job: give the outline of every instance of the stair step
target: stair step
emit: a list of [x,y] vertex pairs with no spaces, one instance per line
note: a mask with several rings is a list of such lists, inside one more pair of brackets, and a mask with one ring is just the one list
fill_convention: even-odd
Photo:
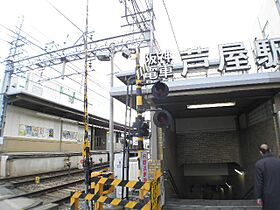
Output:
[[175,205],[175,204],[173,205],[167,205],[163,208],[166,210],[175,210],[179,209],[190,210],[261,210],[262,208],[258,206],[209,206],[191,205],[179,205],[181,204]]
[[169,210],[175,209],[194,210],[200,210],[198,209],[205,210],[261,210],[262,208],[258,206],[256,206],[256,201],[254,200],[214,200],[194,199],[173,199],[171,198],[167,200],[167,201],[164,209]]

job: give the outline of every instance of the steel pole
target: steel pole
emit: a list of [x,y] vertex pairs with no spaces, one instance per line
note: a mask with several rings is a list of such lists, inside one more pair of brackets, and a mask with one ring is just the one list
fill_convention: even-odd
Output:
[[10,86],[11,78],[13,71],[13,63],[11,60],[7,60],[6,63],[6,67],[5,74],[3,80],[1,92],[1,101],[0,126],[0,137],[3,137],[4,135],[5,120],[6,116],[8,98],[7,97],[7,93]]
[[[109,138],[110,144],[109,142],[110,148],[110,169],[113,173],[114,171],[114,120],[113,116],[114,114],[114,103],[113,98],[110,92],[110,111],[109,128]],[[110,83],[110,87],[112,90],[114,83],[113,84],[114,77],[114,48],[112,48],[111,55],[111,70]]]

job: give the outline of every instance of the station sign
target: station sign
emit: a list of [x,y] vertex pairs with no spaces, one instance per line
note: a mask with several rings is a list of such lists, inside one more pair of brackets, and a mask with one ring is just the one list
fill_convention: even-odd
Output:
[[[243,42],[235,42],[237,43],[224,44],[220,44],[218,48],[219,50],[219,63],[217,69],[216,69],[221,75],[234,72],[248,72],[251,68],[248,59],[248,52]],[[173,78],[174,75],[172,61],[172,56],[170,52],[166,52],[164,53],[154,53],[146,54],[144,68],[137,72],[137,77],[149,81],[159,80]],[[258,69],[262,68],[267,69],[278,67],[280,58],[280,38],[275,38],[271,39],[262,39],[254,41],[255,49],[253,52],[255,63]],[[183,69],[180,76],[186,78],[188,73],[204,71],[207,72],[211,65],[209,62],[209,48],[201,48],[200,47],[193,49],[189,48],[189,49],[179,52],[183,63]]]

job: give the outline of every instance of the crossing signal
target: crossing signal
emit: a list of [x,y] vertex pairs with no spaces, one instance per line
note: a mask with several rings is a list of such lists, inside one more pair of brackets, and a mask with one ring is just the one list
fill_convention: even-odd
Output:
[[172,119],[171,115],[168,111],[164,110],[156,110],[154,115],[153,117],[153,121],[156,126],[161,128],[164,127],[169,127],[171,125],[171,121]]
[[152,94],[155,98],[161,100],[159,99],[163,99],[167,97],[169,93],[169,89],[167,85],[165,83],[158,81],[160,82],[155,83],[152,87]]

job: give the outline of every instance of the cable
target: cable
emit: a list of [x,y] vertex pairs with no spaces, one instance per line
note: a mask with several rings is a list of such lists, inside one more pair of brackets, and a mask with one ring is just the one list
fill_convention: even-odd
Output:
[[[24,44],[28,44],[28,46],[32,48],[36,51],[38,52],[38,49],[37,50],[32,47],[33,46],[35,46],[36,47],[45,52],[47,52],[48,51],[37,44],[31,41],[25,37],[21,35],[20,36],[20,41],[24,42]],[[42,85],[41,82],[45,82],[50,81],[54,83],[57,83],[57,85],[66,87],[64,86],[66,85],[55,80],[62,77],[63,76],[58,76],[53,78],[45,77],[45,76],[43,77],[48,79],[46,79],[40,80],[36,82],[35,81],[31,81],[37,84]],[[81,83],[80,83],[69,77],[71,76],[81,74],[81,73],[76,70],[72,68],[77,73],[73,73],[65,76],[68,78],[68,79],[76,83],[81,86]],[[1,24],[0,24],[4,29],[12,33],[12,35],[8,34],[7,35],[11,37],[12,37],[17,34],[16,32]],[[101,94],[89,88],[88,88],[91,92],[96,94],[107,100],[109,100],[108,98]],[[92,80],[89,80],[94,83],[102,89],[107,90],[107,88],[103,86],[99,83]],[[14,74],[13,73],[13,77],[17,76],[23,78],[27,78],[19,74],[23,73],[22,72],[18,72]],[[25,34],[37,42],[41,43],[31,35],[28,33],[24,31]],[[60,71],[59,71],[54,68],[50,66],[49,67],[55,71],[60,74]],[[46,88],[51,89],[50,87],[45,85]],[[73,89],[74,93],[77,90]],[[38,74],[34,73],[35,75],[39,76]],[[25,73],[29,72],[30,71],[26,71]],[[7,43],[12,44],[10,43],[6,41]],[[67,87],[70,89],[72,89],[72,88]],[[73,65],[75,64],[70,63]]]
[[173,26],[171,21],[170,16],[168,12],[167,7],[165,3],[165,0],[162,0],[166,13],[169,21],[169,25],[170,24],[173,35],[176,45],[178,52],[180,55],[180,51],[178,43],[176,37]]
[[84,31],[82,30],[74,23],[65,15],[51,3],[49,3],[51,2],[47,0],[48,3],[60,14],[68,21],[75,27],[83,34],[84,34]]

